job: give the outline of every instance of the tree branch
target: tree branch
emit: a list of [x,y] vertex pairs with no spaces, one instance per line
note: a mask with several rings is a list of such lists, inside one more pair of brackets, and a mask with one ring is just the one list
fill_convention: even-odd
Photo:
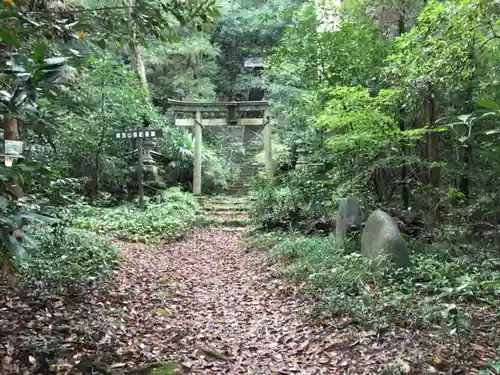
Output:
[[[32,10],[24,11],[23,13],[39,14],[50,13],[77,13],[92,12],[96,11],[117,10],[126,10],[130,8],[129,6],[115,6],[111,7],[89,8],[70,9],[64,10]],[[137,6],[133,7],[136,8]]]
[[500,39],[500,35],[497,34],[490,20],[489,24],[492,34],[492,36],[482,43],[479,47],[479,49],[483,47],[492,40],[496,39]]
[[500,35],[494,35],[492,36],[482,43],[479,47],[479,49],[485,46],[486,44],[495,39],[500,39]]

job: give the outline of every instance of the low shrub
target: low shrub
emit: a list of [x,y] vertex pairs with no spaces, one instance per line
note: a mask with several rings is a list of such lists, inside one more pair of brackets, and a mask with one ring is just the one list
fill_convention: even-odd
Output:
[[247,241],[248,247],[256,250],[267,251],[271,250],[272,248],[285,239],[288,238],[285,234],[276,232],[263,232],[255,229],[248,233]]
[[256,224],[271,229],[277,228],[288,229],[297,229],[300,223],[306,220],[330,217],[334,211],[336,205],[331,194],[334,190],[331,179],[322,177],[312,168],[307,167],[302,169],[294,170],[270,178],[262,174],[255,177],[250,185],[249,198],[250,203],[249,216]]
[[21,283],[25,286],[33,286],[45,291],[52,290],[62,294],[72,294],[80,292],[90,285],[97,285],[106,279],[115,264],[117,256],[117,248],[112,244],[99,235],[85,230],[69,227],[52,228],[46,225],[40,225],[32,228],[32,235],[37,244],[37,248],[17,264]]
[[[427,252],[413,255],[411,268],[406,270],[394,270],[389,267],[374,268],[370,261],[357,253],[347,253],[336,245],[333,238],[283,236],[269,249],[273,259],[283,265],[282,272],[283,276],[303,284],[321,300],[323,308],[320,313],[346,315],[363,324],[374,324],[378,326],[393,323],[407,327],[441,325],[450,323],[451,315],[450,311],[458,311],[469,314],[481,308],[496,310],[500,305],[500,274],[499,270],[500,261],[489,256],[487,260],[479,253],[484,252],[491,255],[491,249],[476,249],[476,256],[464,255],[460,258],[450,257],[447,253],[440,251],[437,245],[430,247]],[[253,239],[253,243],[259,243],[260,236]],[[461,321],[469,321],[465,317]]]
[[136,241],[149,243],[180,238],[194,225],[197,214],[200,210],[199,204],[191,194],[181,192],[179,188],[173,188],[166,191],[160,196],[153,198],[148,204],[146,209],[142,210],[134,206],[122,206],[115,208],[100,208],[85,206],[80,206],[74,209],[77,215],[73,220],[73,224],[78,228],[89,229],[102,234],[113,235],[120,239],[131,241]]

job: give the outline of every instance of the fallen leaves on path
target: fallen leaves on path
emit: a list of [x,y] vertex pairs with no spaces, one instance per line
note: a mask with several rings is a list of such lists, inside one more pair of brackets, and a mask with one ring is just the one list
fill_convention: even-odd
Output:
[[[199,229],[184,241],[155,247],[138,244],[122,244],[122,260],[111,285],[106,291],[93,290],[83,297],[69,301],[53,296],[17,296],[5,289],[0,292],[0,370],[2,374],[43,373],[69,373],[98,374],[116,370],[122,373],[160,361],[177,361],[182,374],[378,374],[384,364],[395,364],[402,373],[426,373],[414,370],[406,357],[410,351],[418,354],[417,332],[400,334],[392,331],[381,337],[377,332],[356,330],[349,319],[323,320],[320,325],[309,321],[315,302],[298,299],[296,288],[276,278],[276,272],[263,253],[245,251],[239,232],[230,232],[219,229]],[[427,365],[430,373],[440,373],[434,367]]]

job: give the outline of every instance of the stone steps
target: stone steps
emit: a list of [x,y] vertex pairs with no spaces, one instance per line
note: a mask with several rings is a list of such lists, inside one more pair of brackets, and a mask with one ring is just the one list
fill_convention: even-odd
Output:
[[218,216],[244,216],[248,208],[247,203],[246,197],[240,197],[224,195],[210,197],[202,196],[198,197],[199,202],[203,209],[206,214]]
[[233,165],[237,167],[240,171],[238,175],[236,175],[226,190],[226,193],[232,196],[238,197],[242,197],[246,195],[248,191],[248,187],[250,182],[257,173],[262,169],[255,161],[255,155],[260,152],[263,146],[260,142],[233,142],[234,149],[244,149],[244,151],[235,155],[232,161]]
[[262,169],[258,164],[252,161],[246,160],[244,162],[238,163],[238,167],[239,167],[241,171],[237,178],[232,182],[227,190],[229,194],[237,196],[242,196],[247,194],[249,185],[254,176],[258,174]]

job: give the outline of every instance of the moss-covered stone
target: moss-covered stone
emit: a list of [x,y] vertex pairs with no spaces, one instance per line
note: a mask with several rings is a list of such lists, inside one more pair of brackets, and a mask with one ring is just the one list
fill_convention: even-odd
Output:
[[371,259],[375,260],[377,265],[388,260],[393,263],[396,267],[401,268],[409,266],[409,256],[407,242],[401,237],[401,233],[394,219],[388,214],[381,210],[376,210],[371,214],[367,220],[362,234],[361,245],[361,250],[363,255]]

